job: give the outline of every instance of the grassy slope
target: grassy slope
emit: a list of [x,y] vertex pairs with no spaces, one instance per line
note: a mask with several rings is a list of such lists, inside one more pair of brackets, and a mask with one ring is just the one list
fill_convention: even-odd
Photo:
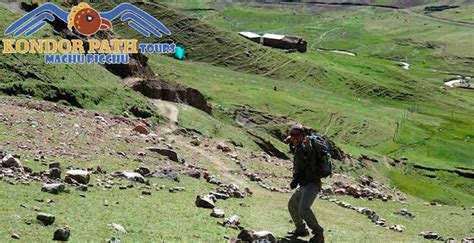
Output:
[[[268,77],[273,77],[284,78],[291,81],[299,81],[304,79],[308,82],[315,83],[322,78],[322,70],[317,66],[306,61],[297,61],[279,53],[248,41],[234,33],[230,33],[206,22],[201,21],[195,16],[183,14],[161,3],[149,2],[147,3],[139,2],[135,4],[154,16],[157,16],[170,30],[173,33],[171,37],[158,39],[153,37],[146,38],[137,32],[130,32],[128,26],[117,22],[114,26],[114,31],[122,37],[133,38],[139,39],[142,42],[161,42],[172,41],[179,45],[183,45],[187,50],[187,57],[192,60],[204,62],[242,72],[255,74]],[[108,10],[115,6],[114,1],[108,1],[97,5],[99,9]],[[288,74],[287,69],[295,70]],[[254,61],[257,57],[260,61]]]
[[[136,185],[134,189],[120,190],[115,186],[113,190],[104,191],[98,187],[91,187],[88,192],[79,192],[72,189],[70,194],[51,195],[40,191],[40,183],[34,182],[30,185],[0,183],[0,197],[4,206],[0,208],[0,242],[9,241],[12,233],[20,234],[24,241],[42,242],[52,238],[52,233],[58,226],[67,225],[71,228],[71,241],[102,241],[116,236],[125,241],[155,241],[180,242],[185,241],[212,242],[223,241],[223,235],[236,237],[237,231],[220,227],[216,222],[220,221],[209,216],[210,210],[194,207],[195,196],[206,193],[215,187],[202,181],[182,176],[180,183],[157,179],[151,179],[152,185],[184,186],[187,190],[177,193],[168,193],[167,190],[157,191],[152,190],[152,195],[141,198],[140,185]],[[421,231],[433,230],[446,237],[453,237],[458,240],[469,235],[473,219],[469,210],[449,206],[437,207],[423,206],[424,202],[412,197],[407,205],[396,202],[366,201],[345,197],[339,198],[358,206],[368,207],[378,212],[390,225],[401,224],[406,228],[402,234],[376,226],[364,216],[322,200],[317,200],[313,207],[321,223],[325,228],[328,241],[335,242],[351,240],[357,242],[403,241],[415,242],[424,241],[417,234]],[[259,188],[255,183],[233,176],[239,185],[250,185],[255,195],[244,199],[219,200],[217,205],[229,215],[238,214],[241,218],[242,225],[255,230],[269,230],[281,237],[292,227],[286,207],[289,194],[272,193]],[[98,125],[91,118],[68,116],[60,116],[56,113],[19,110],[29,118],[41,121],[41,126],[25,134],[24,127],[29,127],[28,123],[20,122],[8,130],[5,125],[0,126],[0,134],[24,134],[16,136],[18,140],[32,139],[30,133],[36,136],[47,137],[51,143],[58,143],[65,137],[73,133],[67,128],[78,122],[91,130],[81,131],[85,133],[94,131]],[[107,171],[129,170],[143,164],[127,159],[119,159],[110,152],[116,150],[122,142],[114,141],[107,145],[101,145],[93,148],[105,151],[103,157],[88,161],[61,161],[64,166],[71,165],[86,167],[100,166]],[[40,225],[35,219],[36,213],[32,207],[40,208],[43,212],[55,214],[57,218],[54,225],[46,227]],[[47,163],[32,161],[36,151],[21,150],[22,163],[38,170],[47,169]],[[182,151],[187,150],[175,144],[187,161],[196,161],[197,165],[207,167],[211,165],[195,154]],[[146,145],[145,138],[124,149],[119,149],[131,155]],[[122,136],[130,136],[121,126],[105,128],[104,140],[122,130]],[[401,208],[405,208],[417,215],[414,220],[391,214]],[[121,224],[128,230],[129,234],[120,234],[107,225],[112,223]],[[76,138],[80,146],[73,148],[71,152],[79,152],[88,141],[89,137]],[[0,144],[11,150],[16,146],[5,143],[12,142],[11,138],[0,136]],[[34,199],[53,199],[54,203],[49,206]],[[232,167],[236,164],[228,158],[220,161],[227,166]],[[45,123],[56,126],[61,122],[57,129],[43,130]],[[106,179],[93,174],[90,181],[95,185],[96,179]],[[212,173],[218,172],[229,173],[210,166]],[[57,158],[47,156],[47,161],[57,161]],[[109,200],[110,206],[103,206],[103,200]],[[243,202],[251,207],[238,206]],[[112,133],[109,129],[119,129]],[[191,108],[193,112],[200,112]]]
[[[0,78],[0,93],[10,95],[29,95],[41,99],[64,103],[78,107],[121,114],[125,111],[138,116],[148,117],[157,115],[148,102],[142,95],[131,90],[118,78],[99,65],[45,65],[42,55],[23,54],[4,54],[0,53],[0,70],[2,74]],[[0,7],[0,14],[2,17],[0,24],[0,31],[2,34],[6,27],[20,16]],[[31,38],[55,38],[52,28],[49,25]]]
[[[231,108],[235,104],[247,104],[257,109],[288,116],[322,130],[326,129],[331,113],[336,113],[336,119],[329,128],[329,134],[339,142],[348,145],[347,149],[356,153],[360,151],[371,151],[392,156],[406,156],[413,162],[436,168],[472,167],[473,149],[472,141],[465,138],[472,137],[472,109],[473,93],[442,88],[443,80],[453,76],[429,71],[433,69],[456,73],[472,73],[471,67],[463,62],[473,55],[466,42],[473,33],[470,29],[443,24],[435,23],[398,12],[389,12],[365,8],[354,11],[341,11],[313,15],[297,12],[283,11],[263,11],[259,9],[238,7],[218,12],[206,12],[201,18],[233,31],[249,31],[300,34],[310,42],[311,52],[304,54],[295,53],[288,55],[295,59],[309,61],[323,67],[327,74],[316,87],[286,82],[285,78],[279,80],[247,75],[195,62],[185,63],[165,58],[152,57],[152,63],[163,76],[170,79],[178,80],[201,90],[214,102]],[[467,179],[450,196],[444,197],[443,201],[450,197],[468,192],[459,202],[468,202],[473,195]],[[357,52],[358,56],[354,57],[327,52],[316,52],[316,47],[345,49]],[[406,61],[411,64],[410,70],[403,70],[395,60]],[[434,199],[438,197],[436,193],[425,193],[423,198]],[[439,46],[432,49],[424,45],[432,42]],[[444,184],[445,175],[440,175],[442,179],[431,181]],[[400,22],[406,22],[412,25],[396,26]],[[396,134],[397,122],[401,124]],[[398,180],[394,180],[395,185],[401,185]],[[277,92],[272,91],[274,86],[278,88]],[[414,107],[415,112],[407,112]],[[197,70],[190,74],[188,70]],[[423,189],[429,191],[429,186]]]

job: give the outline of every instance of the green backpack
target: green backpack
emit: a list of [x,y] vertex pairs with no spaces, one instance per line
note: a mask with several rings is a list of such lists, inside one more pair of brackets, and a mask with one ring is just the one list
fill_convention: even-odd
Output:
[[333,163],[330,152],[331,152],[331,146],[328,141],[322,137],[314,134],[310,136],[310,140],[313,148],[315,150],[315,154],[316,158],[315,157],[316,165],[316,173],[318,178],[325,178],[332,175],[333,165]]

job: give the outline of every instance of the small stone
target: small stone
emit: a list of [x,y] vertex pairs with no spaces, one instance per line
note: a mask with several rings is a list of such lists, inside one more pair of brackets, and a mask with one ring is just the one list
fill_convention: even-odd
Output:
[[201,175],[200,171],[196,169],[187,169],[187,170],[183,172],[183,174],[188,176],[191,177],[198,179],[200,179]]
[[141,194],[144,195],[151,195],[151,192],[147,191],[142,191]]
[[88,191],[88,186],[86,185],[80,185],[75,188],[77,189],[75,190],[84,192]]
[[195,203],[197,207],[208,208],[212,209],[213,208],[215,207],[214,203],[216,202],[213,200],[213,196],[209,195],[204,195],[206,196],[197,196],[196,199]]
[[402,226],[398,225],[392,225],[394,226],[390,226],[389,229],[399,232],[402,232],[403,231]]
[[225,216],[225,215],[224,211],[220,209],[214,208],[213,211],[212,211],[210,216],[212,217],[219,218],[224,218]]
[[127,232],[125,228],[121,225],[120,224],[112,223],[112,227],[117,231],[121,233],[122,233],[126,234]]
[[136,125],[133,129],[133,131],[134,131],[141,134],[148,135],[150,133],[149,129],[145,126],[141,124]]
[[255,241],[261,242],[259,241],[266,242],[276,242],[276,238],[275,237],[271,232],[267,231],[260,231],[246,230],[244,229],[239,233],[238,238],[245,242],[257,242]]
[[139,173],[135,172],[131,172],[125,171],[123,172],[121,172],[120,175],[121,176],[129,180],[135,181],[138,182],[143,183],[145,182],[145,178]]
[[103,203],[104,206],[109,206],[110,204],[108,200],[104,200]]
[[55,231],[53,236],[53,240],[58,241],[68,241],[70,236],[70,231],[69,227],[65,226],[65,227],[60,228]]
[[169,192],[173,193],[176,192],[180,192],[185,190],[184,187],[173,187],[175,188],[171,188],[170,187]]
[[52,184],[43,184],[42,189],[43,192],[48,192],[54,194],[59,194],[61,192],[65,192],[65,185],[62,183],[54,183]]
[[145,167],[140,167],[136,169],[135,168],[135,172],[136,172],[142,175],[143,176],[147,176],[151,174],[151,170],[149,168]]
[[20,160],[12,155],[10,154],[9,154],[5,156],[1,161],[2,166],[7,168],[14,167],[20,167],[21,165]]
[[224,152],[230,152],[232,151],[230,147],[224,143],[220,142],[222,143],[220,143],[216,146],[218,147],[216,148]]
[[107,241],[110,243],[121,243],[121,242],[120,238],[113,237]]
[[421,235],[426,239],[436,239],[434,240],[438,239],[439,235],[437,233],[429,231],[425,232],[421,232],[420,235]]
[[240,217],[238,215],[234,215],[229,218],[224,219],[224,221],[223,225],[225,226],[229,225],[232,226],[236,226],[240,225]]
[[159,154],[167,157],[171,160],[178,163],[183,163],[184,161],[185,160],[181,159],[177,152],[174,151],[170,149],[166,149],[154,147],[151,147],[146,149],[152,152],[155,152]]
[[71,179],[78,182],[79,183],[84,184],[88,184],[90,180],[90,172],[83,170],[70,170],[66,172],[65,182],[73,181]]
[[38,213],[36,219],[42,222],[44,224],[42,225],[48,226],[54,223],[55,219],[55,216],[50,214],[42,213]]
[[15,233],[11,235],[11,238],[14,239],[18,240],[21,239],[21,236],[18,234]]
[[49,171],[48,178],[53,179],[60,179],[61,177],[61,169],[59,168],[50,168]]

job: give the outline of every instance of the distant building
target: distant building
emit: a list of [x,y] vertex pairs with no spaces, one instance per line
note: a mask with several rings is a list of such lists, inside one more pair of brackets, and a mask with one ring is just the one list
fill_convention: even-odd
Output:
[[261,35],[251,32],[239,32],[239,35],[243,36],[243,37],[252,41],[260,44],[261,42]]
[[275,48],[290,50],[296,50],[303,53],[307,51],[307,43],[303,38],[294,36],[288,36],[276,34],[272,34],[266,33],[268,34],[263,35],[263,45]]

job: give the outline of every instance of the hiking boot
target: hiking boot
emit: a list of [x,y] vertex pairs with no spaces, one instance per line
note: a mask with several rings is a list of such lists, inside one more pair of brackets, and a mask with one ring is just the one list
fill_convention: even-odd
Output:
[[324,237],[323,235],[316,235],[312,237],[309,241],[309,243],[323,243],[325,242]]
[[296,229],[292,231],[290,231],[287,233],[295,237],[304,237],[309,235],[309,231],[306,229],[302,230],[298,230]]

